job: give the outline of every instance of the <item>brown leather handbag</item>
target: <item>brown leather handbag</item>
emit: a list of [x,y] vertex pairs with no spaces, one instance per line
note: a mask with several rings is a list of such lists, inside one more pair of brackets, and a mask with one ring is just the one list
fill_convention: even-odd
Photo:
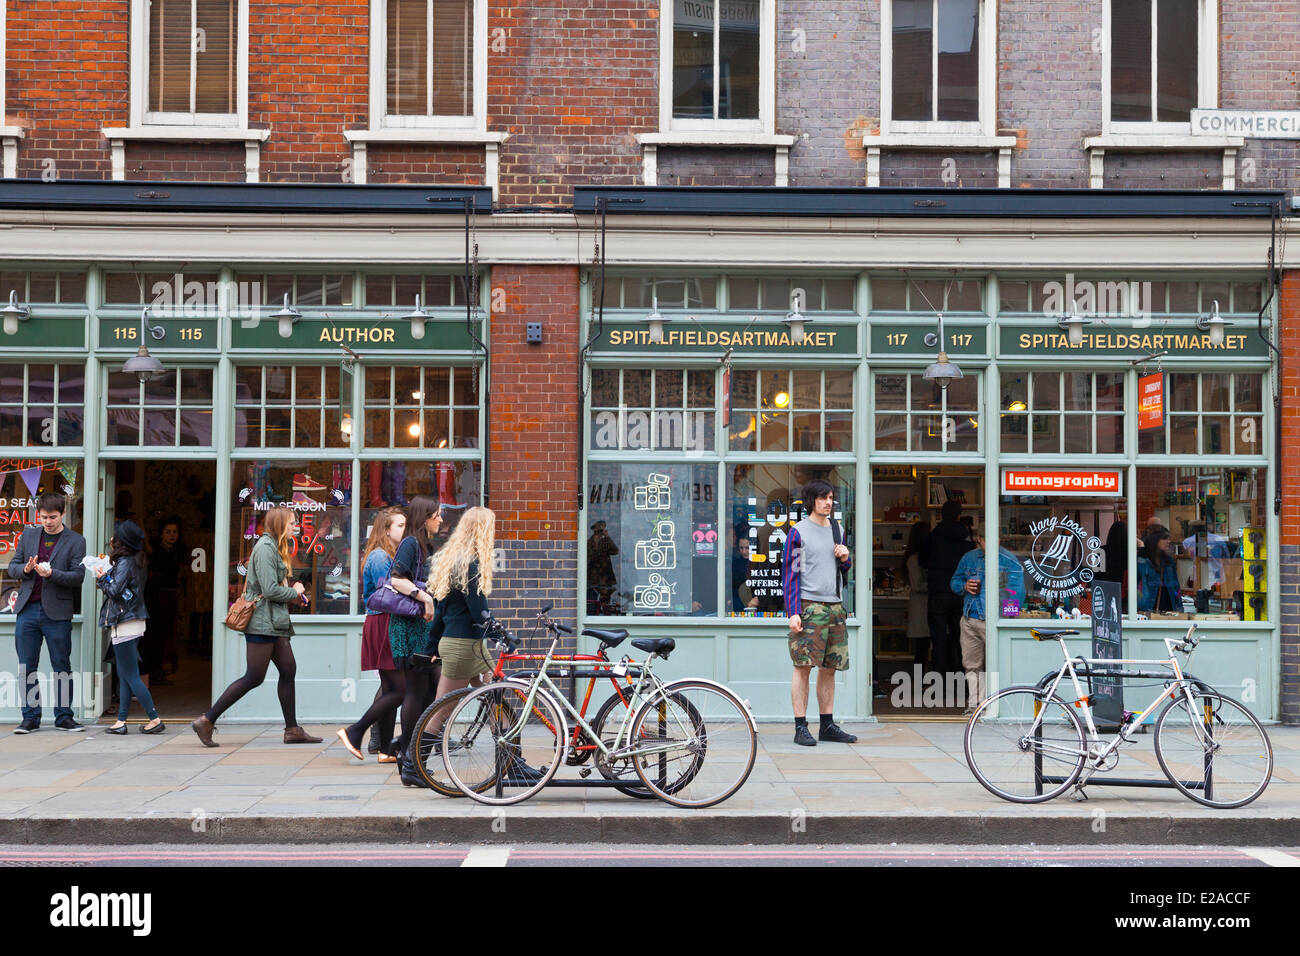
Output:
[[254,609],[262,598],[261,594],[251,601],[241,594],[231,606],[225,618],[224,624],[235,631],[245,632],[249,626]]

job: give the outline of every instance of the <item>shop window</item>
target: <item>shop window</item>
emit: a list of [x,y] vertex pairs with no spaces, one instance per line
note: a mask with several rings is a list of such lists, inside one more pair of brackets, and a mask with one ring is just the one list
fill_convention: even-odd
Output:
[[261,290],[260,304],[281,307],[285,293],[289,295],[290,304],[305,306],[353,306],[353,277],[352,273],[301,274],[240,273],[236,277],[237,286],[248,289],[256,302],[256,292]]
[[104,278],[104,303],[110,305],[148,305],[152,309],[174,309],[184,305],[189,310],[214,306],[218,300],[217,293],[220,276],[216,273],[160,272],[134,272],[107,272]]
[[591,408],[591,448],[597,450],[626,450],[702,452],[713,450],[715,421],[715,374],[714,370],[676,369],[598,369],[592,369]]
[[0,275],[0,296],[7,302],[11,291],[16,293],[19,302],[27,304],[50,304],[71,303],[84,304],[86,300],[86,277],[84,273],[70,272],[26,272],[2,271]]
[[975,278],[955,279],[923,278],[872,278],[871,283],[872,312],[920,312],[931,314],[942,311],[946,314],[954,312],[983,313],[983,280]]
[[729,444],[732,451],[795,452],[851,452],[853,448],[853,371],[847,370],[734,369],[731,374],[731,408]]
[[480,415],[476,368],[463,367],[375,366],[365,368],[364,431],[366,447],[427,448],[478,448]]
[[[36,500],[43,493],[58,493],[66,495],[65,525],[84,535],[80,503],[84,492],[83,469],[81,460],[69,458],[46,459],[11,456],[0,458],[0,614],[9,614],[9,620],[13,621],[12,610],[22,581],[8,576],[8,566],[24,529],[37,523]],[[0,366],[0,378],[5,374]]]
[[978,451],[981,415],[980,376],[972,373],[952,382],[946,390],[919,374],[879,373],[874,376],[875,411],[875,450],[880,451],[932,451],[945,452]]
[[1265,454],[1263,420],[1263,376],[1257,373],[1169,373],[1165,383],[1165,416],[1162,426],[1139,431],[1139,452],[1143,454],[1163,454],[1256,456]]
[[[360,463],[360,492],[355,496],[359,504],[363,539],[367,539],[377,513],[387,507],[405,508],[416,495],[426,495],[437,499],[442,510],[443,522],[434,543],[435,549],[445,542],[466,510],[481,503],[481,468],[475,461],[437,461],[367,460]],[[331,465],[331,494],[336,487],[345,504],[354,500],[350,463]]]
[[[742,464],[728,466],[726,555],[728,562],[725,607],[727,616],[785,617],[782,572],[783,548],[791,527],[810,513],[801,496],[804,484],[819,477],[831,484],[834,492],[834,515],[855,555],[861,553],[854,549],[855,480],[853,466],[812,466],[800,464]],[[846,611],[853,612],[854,579],[858,569],[855,563],[841,592]]]
[[856,280],[852,278],[827,278],[811,276],[772,277],[730,276],[727,282],[729,310],[789,312],[797,291],[800,297],[800,309],[804,312],[828,311],[851,312],[854,308]]
[[139,382],[135,374],[110,370],[107,376],[106,425],[106,444],[119,446],[208,447],[213,446],[213,370],[209,368],[172,368],[144,383]]
[[[427,309],[454,307],[457,303],[456,294],[464,285],[463,277],[445,275],[367,274],[365,278],[365,301],[368,306],[412,308],[417,294],[421,297],[421,306]],[[452,280],[460,278],[459,285]],[[463,298],[459,305],[464,305]]]
[[1124,373],[1049,372],[1002,372],[1001,379],[1001,449],[1003,453],[1064,454],[1124,454]]
[[263,527],[264,514],[272,507],[288,507],[297,512],[300,524],[300,535],[292,540],[288,583],[303,582],[309,603],[291,609],[294,614],[349,614],[353,579],[353,543],[350,538],[352,500],[343,476],[350,473],[350,465],[297,460],[293,461],[235,461],[232,466],[231,550],[228,573],[229,603],[242,593],[249,555]]
[[712,616],[717,614],[717,563],[722,552],[718,522],[717,466],[656,463],[641,464],[592,462],[588,470],[587,614],[596,615]]
[[[692,277],[628,277],[618,280],[622,293],[617,302],[625,309],[649,309],[655,304],[662,309],[680,309],[713,310],[717,308],[717,278],[709,276]],[[616,305],[610,290],[606,294],[606,307],[612,307]]]
[[351,433],[351,398],[342,387],[352,379],[336,366],[255,366],[236,366],[235,373],[235,446],[275,448],[344,448],[349,446]]
[[77,446],[83,444],[84,408],[84,366],[64,364],[0,364],[0,446]]
[[1138,516],[1142,519],[1137,564],[1130,586],[1136,587],[1138,614],[1155,619],[1194,617],[1257,621],[1267,620],[1267,527],[1266,474],[1264,469],[1209,468],[1199,467],[1138,467],[1137,472]]

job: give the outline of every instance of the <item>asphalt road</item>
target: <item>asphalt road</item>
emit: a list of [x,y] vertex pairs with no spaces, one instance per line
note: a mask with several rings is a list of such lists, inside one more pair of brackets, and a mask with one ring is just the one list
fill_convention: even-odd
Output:
[[1300,847],[1243,848],[1199,846],[955,846],[951,845],[797,846],[764,846],[524,845],[220,845],[205,847],[160,844],[131,846],[0,846],[0,867],[63,866],[83,867],[124,866],[154,867],[183,866],[222,867],[243,866],[294,867],[333,866],[359,867],[430,866],[438,867],[613,866],[691,867],[716,866],[995,867],[1300,867]]

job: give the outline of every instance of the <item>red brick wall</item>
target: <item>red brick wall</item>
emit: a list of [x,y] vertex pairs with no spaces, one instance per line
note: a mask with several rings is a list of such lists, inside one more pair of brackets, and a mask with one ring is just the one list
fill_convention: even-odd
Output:
[[[498,539],[576,541],[579,430],[577,386],[578,322],[578,274],[576,266],[501,266],[492,271],[491,301],[503,307],[491,313],[490,505],[498,516]],[[526,322],[543,323],[543,345],[525,345]]]
[[246,157],[244,143],[219,143],[173,144],[141,142],[128,142],[126,146],[125,171],[126,179],[148,181],[244,182]]
[[1279,455],[1279,479],[1283,496],[1280,533],[1282,546],[1300,546],[1300,271],[1284,272],[1281,291],[1279,316],[1280,326],[1279,346],[1282,352],[1282,437]]
[[481,186],[485,184],[484,148],[423,145],[400,145],[370,144],[367,151],[368,182],[376,184],[428,183]]

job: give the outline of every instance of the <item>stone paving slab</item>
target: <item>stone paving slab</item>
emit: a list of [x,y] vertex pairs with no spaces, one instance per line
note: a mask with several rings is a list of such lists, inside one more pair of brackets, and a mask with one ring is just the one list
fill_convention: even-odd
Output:
[[[721,806],[691,812],[597,787],[550,788],[520,806],[495,808],[400,786],[394,766],[351,757],[326,725],[307,728],[325,741],[317,745],[284,745],[280,726],[223,724],[217,749],[203,748],[185,726],[169,727],[165,735],[112,737],[96,726],[78,735],[47,731],[21,737],[0,729],[0,843],[250,842],[481,841],[763,843],[816,842],[1009,842],[1286,843],[1300,831],[1300,728],[1269,727],[1275,754],[1275,777],[1262,798],[1235,812],[1202,808],[1171,789],[1088,788],[1089,800],[1022,806],[1003,802],[979,787],[963,761],[963,725],[918,722],[852,725],[858,744],[798,747],[788,724],[761,724],[755,768],[744,788]],[[1149,735],[1125,751],[1120,773],[1149,777],[1157,769]],[[1098,810],[1106,824],[1097,832]]]

